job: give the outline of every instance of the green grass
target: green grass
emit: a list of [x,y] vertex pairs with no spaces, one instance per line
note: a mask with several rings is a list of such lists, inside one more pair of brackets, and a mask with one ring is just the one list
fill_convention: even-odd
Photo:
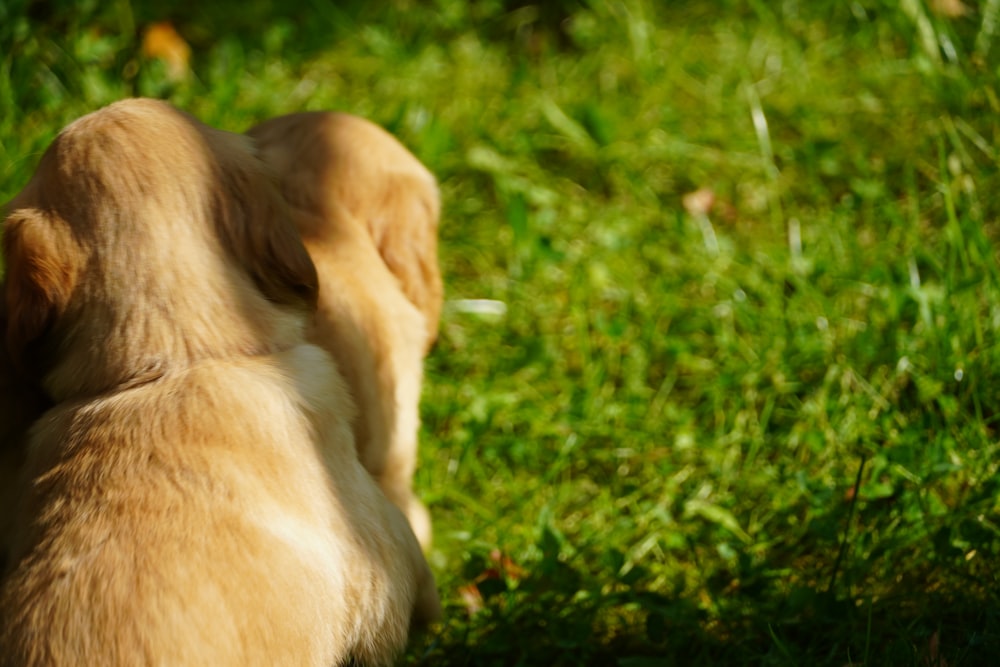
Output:
[[[304,109],[335,108],[365,115],[390,128],[439,176],[444,197],[441,258],[449,300],[484,298],[505,302],[506,315],[486,318],[449,306],[427,366],[418,488],[435,515],[436,543],[431,557],[449,613],[443,626],[415,640],[404,662],[416,665],[985,665],[1000,652],[1000,269],[1000,168],[1000,1],[967,2],[967,14],[949,18],[921,0],[686,2],[570,0],[533,6],[516,0],[294,3],[279,13],[260,2],[216,3],[210,11],[188,2],[50,2],[0,5],[0,202],[24,185],[47,142],[70,120],[122,96],[163,96],[217,126],[238,131],[267,116]],[[142,59],[137,36],[151,19],[170,18],[193,47],[193,78],[171,84],[161,63]],[[685,209],[683,196],[709,187],[716,203],[705,215]],[[474,583],[483,609],[472,614],[460,591]]]

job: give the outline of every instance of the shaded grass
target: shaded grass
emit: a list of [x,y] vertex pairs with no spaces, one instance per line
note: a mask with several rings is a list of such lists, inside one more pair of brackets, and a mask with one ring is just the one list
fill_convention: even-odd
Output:
[[[40,151],[65,122],[123,95],[162,95],[218,126],[238,131],[264,117],[299,109],[336,108],[363,114],[391,128],[440,176],[445,204],[441,253],[450,299],[489,298],[506,303],[506,316],[490,319],[447,308],[439,344],[428,361],[419,488],[435,515],[436,545],[431,557],[451,613],[442,628],[413,642],[407,664],[776,664],[986,664],[1000,646],[1000,446],[997,442],[998,216],[998,59],[992,33],[998,3],[984,2],[955,18],[933,13],[931,3],[564,2],[540,8],[515,2],[296,3],[276,11],[256,2],[205,10],[137,1],[107,4],[37,3],[0,21],[5,57],[0,109],[4,201],[26,181]],[[161,63],[142,59],[137,42],[145,22],[169,15],[194,48],[192,79],[171,83]],[[710,188],[716,201],[707,212],[684,207],[684,194]],[[473,615],[459,591],[474,582],[484,608]]]

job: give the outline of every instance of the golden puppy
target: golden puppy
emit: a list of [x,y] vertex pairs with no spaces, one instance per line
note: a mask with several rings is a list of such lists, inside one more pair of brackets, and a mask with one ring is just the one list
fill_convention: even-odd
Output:
[[319,274],[319,311],[307,334],[310,340],[333,354],[359,408],[353,428],[360,459],[388,497],[404,511],[424,548],[431,542],[430,516],[411,490],[416,460],[423,358],[436,336],[442,301],[442,283],[437,259],[438,193],[435,177],[389,133],[361,118],[345,114],[316,112],[290,115],[269,120],[247,131],[257,140],[261,156],[279,173],[281,190]]
[[353,406],[328,353],[304,341],[303,329],[316,300],[317,274],[248,138],[213,130],[161,102],[128,99],[90,115],[68,126],[45,153],[33,179],[11,204],[5,226],[7,347],[26,377],[36,377],[54,405],[30,428],[13,526],[10,565],[0,588],[0,665],[333,665],[349,661],[386,664],[403,648],[412,618],[431,618],[440,611],[431,574],[405,517],[385,499],[358,461],[350,428]]

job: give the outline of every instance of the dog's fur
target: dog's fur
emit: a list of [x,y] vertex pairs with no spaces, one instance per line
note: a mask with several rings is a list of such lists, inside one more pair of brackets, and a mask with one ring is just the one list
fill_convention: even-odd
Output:
[[333,353],[359,407],[353,428],[360,459],[388,497],[405,512],[419,540],[426,549],[431,541],[430,517],[411,489],[416,464],[423,357],[435,339],[442,302],[442,283],[437,260],[438,190],[434,176],[389,133],[367,121],[348,114],[313,112],[279,117],[260,124],[247,132],[257,140],[261,155],[279,176],[281,190],[319,274],[319,311],[308,332],[309,339]]
[[317,274],[274,186],[246,137],[213,130],[163,103],[128,99],[70,124],[46,152],[33,179],[10,205],[4,231],[6,275],[6,345],[20,375],[35,378],[54,405],[30,427],[12,522],[10,563],[0,590],[0,665],[139,664],[216,665],[332,665],[349,660],[377,664],[388,663],[404,645],[411,619],[432,619],[440,611],[432,576],[406,519],[382,494],[359,463],[350,426],[354,406],[329,354],[305,341],[303,330],[317,297]]

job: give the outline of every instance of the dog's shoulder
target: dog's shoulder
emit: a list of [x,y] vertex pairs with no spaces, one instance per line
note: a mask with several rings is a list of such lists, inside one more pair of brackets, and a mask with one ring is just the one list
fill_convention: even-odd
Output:
[[193,450],[244,449],[249,452],[269,448],[274,441],[300,440],[307,447],[316,436],[316,423],[334,421],[350,422],[354,405],[329,353],[311,344],[300,344],[280,352],[227,359],[209,359],[177,371],[168,370],[161,376],[139,385],[116,389],[94,397],[68,401],[52,407],[35,422],[27,442],[33,469],[50,469],[61,459],[77,456],[80,450],[94,450],[84,458],[106,468],[142,466],[152,449],[174,456]]

